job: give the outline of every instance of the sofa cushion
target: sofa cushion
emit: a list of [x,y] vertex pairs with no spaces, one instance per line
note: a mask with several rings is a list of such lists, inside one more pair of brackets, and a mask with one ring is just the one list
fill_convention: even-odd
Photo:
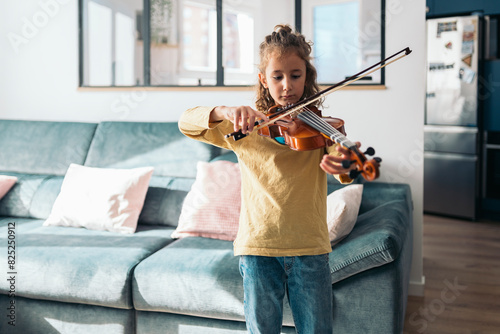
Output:
[[[128,310],[97,306],[78,304],[72,304],[56,302],[23,298],[16,296],[15,301],[16,310],[18,315],[15,323],[15,327],[8,323],[9,319],[0,322],[0,333],[7,334],[32,334],[36,333],[45,334],[78,334],[137,334],[135,327],[135,321],[136,315],[134,310]],[[10,305],[12,299],[5,295],[0,295],[0,308],[6,310]]]
[[[172,228],[139,226],[135,234],[121,235],[103,231],[97,231],[80,228],[50,227],[42,227],[43,220],[38,220],[6,217],[0,219],[0,243],[6,245],[8,223],[15,223],[18,246],[15,253],[19,260],[16,264],[16,270],[20,284],[16,284],[16,295],[27,298],[96,305],[127,309],[132,309],[131,284],[134,267],[144,259],[171,242]],[[8,293],[8,281],[0,279],[0,293]],[[7,252],[0,252],[0,263],[7,263]]]
[[17,177],[8,175],[0,175],[0,199],[4,197],[14,185],[17,181]]
[[[201,317],[195,317],[170,313],[163,313],[147,311],[148,312],[137,312],[136,322],[137,330],[136,334],[156,334],[160,333],[171,334],[248,334],[246,327],[245,322],[230,321],[218,319],[213,319]],[[283,327],[279,333],[282,334],[296,334],[295,328],[291,327]]]
[[[146,311],[165,312],[211,318],[239,321],[245,321],[243,302],[243,282],[239,270],[239,257],[234,256],[232,242],[223,240],[195,237],[188,237],[175,241],[140,263],[135,269],[133,285],[133,291],[134,307],[138,310]],[[284,305],[283,325],[294,326],[293,317],[287,300],[285,298]]]
[[212,159],[210,162],[221,161],[219,160],[225,161],[229,161],[234,163],[238,163],[239,162],[237,157],[235,153],[232,151],[224,149],[221,149],[221,154]]
[[140,263],[135,270],[133,288],[134,307],[139,310],[167,312],[240,321],[244,319],[242,278],[239,272],[239,257],[234,256],[232,242],[198,237],[188,237],[174,242]]
[[45,174],[64,175],[70,163],[84,164],[89,147],[97,124],[68,122],[23,121],[9,120],[0,120],[0,171],[8,171],[31,174]]
[[362,201],[360,207],[360,214],[378,207],[388,202],[396,200],[401,200],[406,204],[408,212],[413,211],[413,205],[410,186],[407,184],[390,183],[374,182],[369,183],[365,183],[363,192]]
[[190,178],[180,178],[152,175],[143,208],[139,217],[139,224],[162,225],[177,227],[183,202],[194,180]]
[[18,181],[5,197],[0,200],[0,216],[22,217],[31,218],[46,219],[49,215],[56,199],[60,192],[64,176],[41,175],[35,174],[28,174],[12,173],[10,172],[7,174],[16,176]]
[[177,123],[104,122],[98,125],[85,165],[95,167],[130,168],[149,166],[155,167],[154,175],[165,176],[188,177],[195,178],[197,161],[209,161],[220,153],[220,149],[210,145],[187,138],[179,131]]
[[[407,203],[409,211],[413,210],[413,206],[410,188],[408,184],[389,183],[381,182],[360,182],[364,184],[362,198],[359,210],[359,214],[361,214],[393,200],[401,200]],[[328,192],[329,194],[338,189],[348,186],[348,185],[337,183],[332,183],[328,182]]]
[[30,207],[29,212],[29,216],[33,218],[44,219],[48,218],[56,199],[60,192],[64,178],[63,176],[48,176],[41,182],[33,196]]
[[[18,181],[12,188],[0,201],[0,216],[25,217],[36,217],[33,211],[34,207],[45,206],[45,210],[49,206],[49,211],[60,189],[60,184],[57,185],[50,191],[45,192],[46,197],[41,198],[36,195],[39,190],[44,187],[45,183],[50,181],[53,177],[46,175],[12,173],[5,173],[17,177]],[[48,212],[43,212],[42,215],[47,213],[43,218],[47,217]],[[59,177],[61,182],[63,177]],[[36,212],[41,210],[35,209]],[[46,211],[43,209],[40,211]]]
[[392,262],[398,257],[403,245],[405,235],[405,231],[411,228],[411,213],[408,209],[408,204],[400,200],[395,200],[386,203],[359,216],[355,226],[351,233],[343,240],[334,247],[330,256],[330,265],[331,269],[332,283],[337,282],[361,272]]

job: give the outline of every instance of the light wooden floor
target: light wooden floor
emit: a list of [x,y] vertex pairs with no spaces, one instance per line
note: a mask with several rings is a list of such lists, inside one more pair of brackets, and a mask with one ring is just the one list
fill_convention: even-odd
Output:
[[404,334],[494,334],[500,334],[500,222],[489,221],[477,222],[458,220],[429,215],[424,215],[423,238],[423,269],[426,282],[424,297],[409,296],[404,329]]

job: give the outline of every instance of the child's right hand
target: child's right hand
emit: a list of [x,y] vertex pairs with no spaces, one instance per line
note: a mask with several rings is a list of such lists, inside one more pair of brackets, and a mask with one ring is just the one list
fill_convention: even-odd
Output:
[[253,130],[256,119],[261,119],[268,122],[268,117],[263,113],[259,111],[255,110],[249,106],[228,107],[226,106],[217,106],[212,112],[210,116],[210,122],[214,122],[218,121],[227,120],[231,121],[234,125],[234,131],[241,129],[242,133],[245,134],[248,132],[252,132]]

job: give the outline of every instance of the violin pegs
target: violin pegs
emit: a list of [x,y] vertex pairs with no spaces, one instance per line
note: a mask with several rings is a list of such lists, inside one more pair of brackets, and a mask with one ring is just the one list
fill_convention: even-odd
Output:
[[354,160],[343,160],[342,163],[342,167],[347,169],[348,168],[352,165],[351,164],[355,162]]
[[378,163],[379,163],[383,160],[379,157],[374,157],[374,160]]
[[375,150],[371,147],[368,147],[366,151],[365,150],[364,154],[367,155],[371,156],[375,154]]
[[361,171],[355,170],[351,170],[349,173],[349,177],[352,179],[355,179],[360,173],[361,175]]

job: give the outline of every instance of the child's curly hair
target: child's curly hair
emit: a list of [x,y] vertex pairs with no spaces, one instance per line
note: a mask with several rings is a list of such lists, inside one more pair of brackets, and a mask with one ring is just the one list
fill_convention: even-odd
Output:
[[[299,57],[305,61],[306,65],[306,79],[304,93],[300,100],[312,96],[320,90],[316,81],[317,77],[317,72],[311,61],[312,57],[310,56],[312,49],[312,43],[307,41],[303,35],[297,32],[293,32],[289,25],[277,25],[273,33],[265,37],[265,41],[260,44],[260,60],[259,71],[264,74],[271,55],[276,55],[280,57],[292,52],[296,53]],[[266,88],[258,81],[256,88],[257,92],[256,103],[256,108],[261,111],[267,112],[269,108],[273,107],[276,103]],[[312,104],[316,106],[321,105],[321,99]]]

